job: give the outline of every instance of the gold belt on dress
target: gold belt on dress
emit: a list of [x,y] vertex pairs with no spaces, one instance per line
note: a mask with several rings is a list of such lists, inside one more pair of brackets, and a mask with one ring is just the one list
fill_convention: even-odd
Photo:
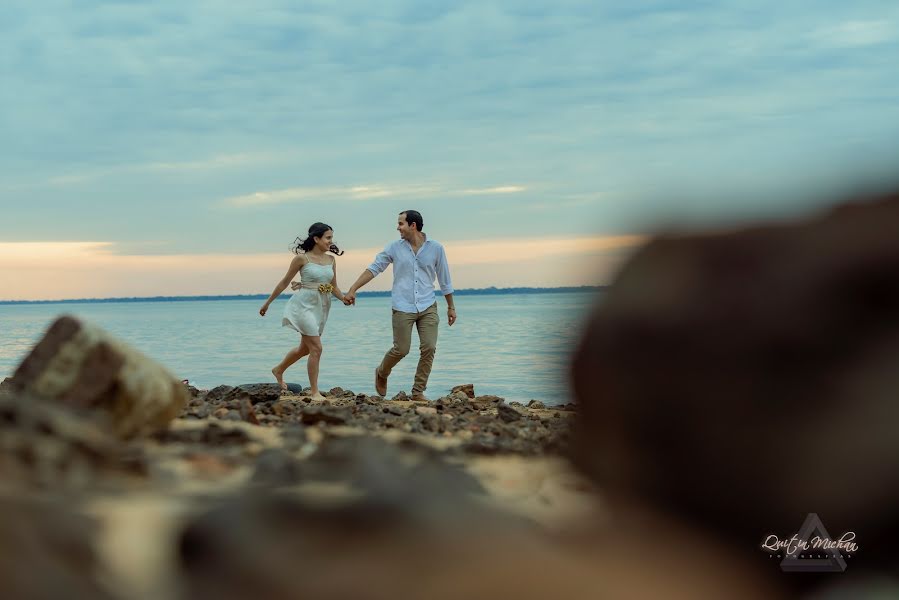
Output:
[[332,283],[327,283],[301,282],[301,287],[305,289],[317,289],[320,293],[327,294],[331,293],[334,289]]

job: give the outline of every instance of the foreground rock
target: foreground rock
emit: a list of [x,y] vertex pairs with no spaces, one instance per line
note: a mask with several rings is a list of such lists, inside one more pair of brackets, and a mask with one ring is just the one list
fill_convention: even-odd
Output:
[[94,412],[101,412],[107,417],[111,431],[121,437],[131,437],[162,429],[179,413],[189,397],[187,388],[162,366],[94,325],[80,321],[69,315],[56,320],[19,366],[9,384],[12,391]]
[[[657,238],[629,262],[591,317],[574,359],[573,380],[581,413],[574,460],[613,496],[638,500],[681,519],[757,562],[764,535],[776,533],[786,538],[798,531],[808,513],[818,513],[832,536],[855,530],[866,558],[849,564],[854,568],[882,568],[897,575],[894,544],[899,532],[899,402],[899,195],[869,203],[848,205],[807,223],[758,227],[735,232]],[[805,587],[817,580],[811,574],[783,581]]]

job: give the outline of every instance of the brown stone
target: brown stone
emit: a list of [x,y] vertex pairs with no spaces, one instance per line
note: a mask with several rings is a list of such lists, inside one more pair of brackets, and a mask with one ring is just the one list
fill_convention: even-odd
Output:
[[18,367],[10,384],[14,391],[79,408],[90,408],[108,415],[111,431],[121,437],[129,437],[153,432],[163,428],[180,412],[190,398],[187,387],[159,364],[97,327],[70,316],[63,316],[56,320]]
[[461,392],[465,394],[469,398],[475,398],[474,385],[472,384],[465,384],[456,386],[451,389],[451,394],[455,394],[457,392]]
[[764,533],[795,534],[809,511],[818,513],[831,534],[865,530],[866,555],[887,557],[899,531],[899,438],[896,434],[899,406],[899,194],[874,201],[849,204],[805,222],[759,226],[732,232],[660,236],[636,253],[595,307],[575,354],[572,373],[580,421],[573,459],[613,496],[639,498],[714,535],[754,559]]

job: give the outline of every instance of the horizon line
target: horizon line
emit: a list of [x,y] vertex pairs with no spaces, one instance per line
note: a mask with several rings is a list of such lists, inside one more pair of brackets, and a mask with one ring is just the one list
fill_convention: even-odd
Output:
[[[0,305],[47,304],[94,303],[159,302],[172,301],[196,301],[266,299],[270,294],[220,294],[222,295],[165,296],[88,298],[37,300],[0,300]],[[454,295],[480,295],[526,293],[561,293],[571,291],[598,291],[611,287],[607,285],[583,285],[577,286],[540,287],[521,286],[502,288],[498,288],[494,286],[483,288],[466,288],[454,290]],[[391,290],[372,290],[356,292],[358,297],[385,297],[391,294]],[[290,297],[291,293],[281,293],[278,297]],[[435,289],[435,296],[442,297],[442,293]]]

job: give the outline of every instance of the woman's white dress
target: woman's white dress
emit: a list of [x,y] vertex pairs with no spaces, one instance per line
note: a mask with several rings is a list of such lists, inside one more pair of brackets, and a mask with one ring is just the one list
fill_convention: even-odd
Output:
[[302,287],[297,290],[288,301],[285,307],[282,322],[282,326],[290,327],[304,335],[311,336],[321,336],[323,332],[328,316],[331,302],[331,292],[323,293],[318,290],[318,285],[332,282],[334,271],[332,265],[321,265],[310,261],[301,267],[300,271]]

